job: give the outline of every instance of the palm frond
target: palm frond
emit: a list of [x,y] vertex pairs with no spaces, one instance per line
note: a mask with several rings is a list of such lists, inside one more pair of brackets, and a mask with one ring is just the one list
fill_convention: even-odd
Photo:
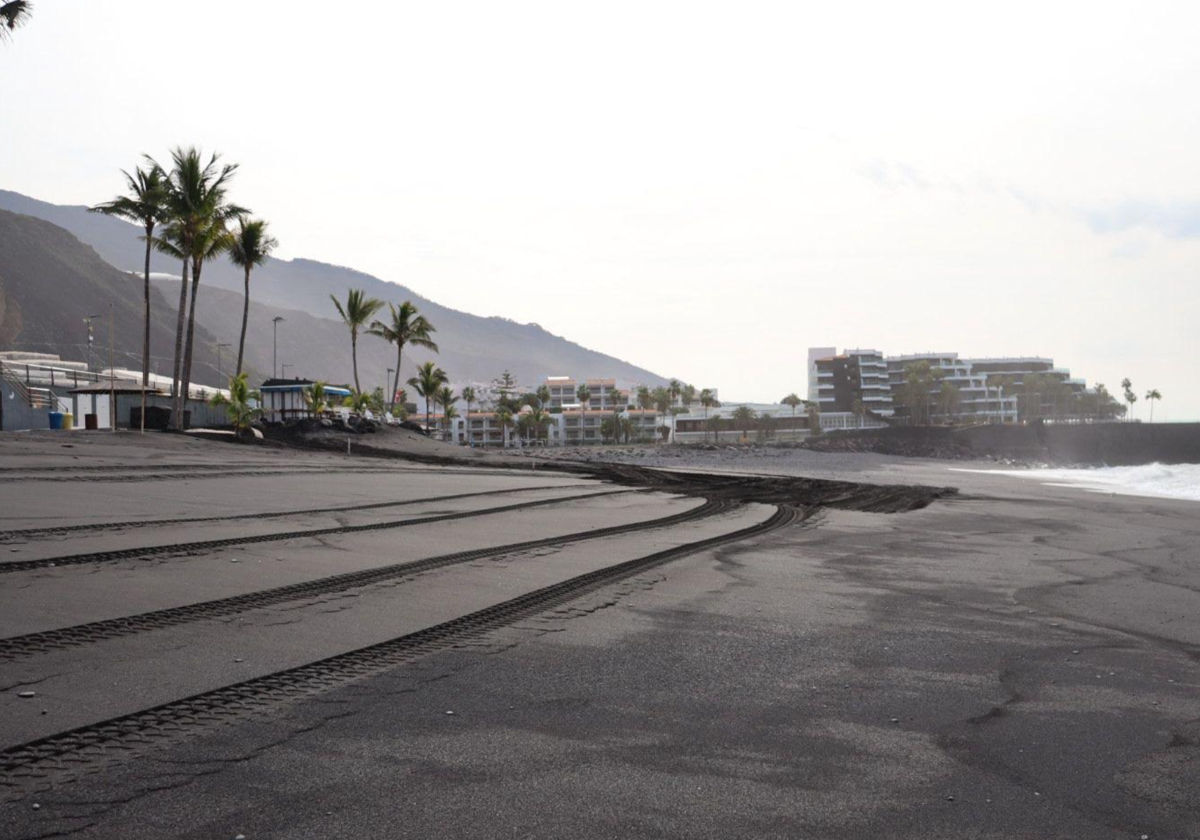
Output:
[[28,21],[32,13],[33,3],[29,0],[9,0],[5,2],[0,2],[0,40],[7,39],[14,30]]

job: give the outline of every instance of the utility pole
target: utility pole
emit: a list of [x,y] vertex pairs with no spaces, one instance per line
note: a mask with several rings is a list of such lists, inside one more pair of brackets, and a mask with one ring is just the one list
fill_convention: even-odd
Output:
[[110,383],[110,416],[113,434],[117,432],[117,408],[115,394],[115,350],[114,327],[114,313],[113,304],[110,300],[110,367],[109,371]]
[[273,321],[273,378],[277,376],[277,331],[278,323],[287,320],[280,316],[274,316]]

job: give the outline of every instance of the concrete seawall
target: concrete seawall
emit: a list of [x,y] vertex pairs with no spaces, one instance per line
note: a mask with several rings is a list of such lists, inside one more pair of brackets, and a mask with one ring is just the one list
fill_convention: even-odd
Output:
[[1125,466],[1153,463],[1200,463],[1200,423],[1102,423],[1079,425],[982,426],[960,429],[936,427],[922,428],[902,428],[830,433],[810,442],[809,448],[824,451],[866,451],[918,457],[964,458],[979,457],[1010,458],[1066,464]]

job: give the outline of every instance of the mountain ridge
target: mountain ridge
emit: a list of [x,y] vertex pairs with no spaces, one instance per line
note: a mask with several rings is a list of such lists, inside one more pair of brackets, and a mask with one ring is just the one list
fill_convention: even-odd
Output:
[[[341,327],[328,296],[343,298],[348,288],[362,288],[368,296],[397,303],[409,298],[437,328],[436,339],[443,352],[434,357],[456,382],[490,381],[507,369],[523,384],[535,384],[548,375],[567,374],[584,378],[613,377],[624,384],[665,385],[664,377],[622,359],[583,347],[534,323],[523,323],[501,316],[479,316],[446,307],[406,287],[347,266],[339,266],[303,256],[286,260],[273,258],[252,274],[251,304],[299,311]],[[51,204],[12,191],[0,190],[0,209],[39,218],[64,228],[111,266],[140,274],[145,259],[140,229],[124,221],[92,213],[84,206]],[[222,258],[206,264],[199,296],[203,318],[197,317],[213,334],[224,335],[231,320],[240,328],[242,272]],[[205,296],[216,288],[238,293],[237,307],[227,298],[219,308],[208,307]],[[178,276],[178,264],[160,254],[152,255],[152,272]],[[345,377],[332,375],[342,368],[331,362],[328,369],[294,371],[302,375],[344,381]],[[349,367],[349,340],[346,336],[345,367]],[[360,339],[360,354],[368,341]]]

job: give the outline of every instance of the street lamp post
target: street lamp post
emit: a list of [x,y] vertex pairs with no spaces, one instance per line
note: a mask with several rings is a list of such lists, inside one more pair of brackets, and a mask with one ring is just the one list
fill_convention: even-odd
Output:
[[280,316],[275,316],[273,319],[273,372],[272,374],[273,378],[277,376],[277,331],[278,323],[287,320]]
[[87,331],[87,343],[85,352],[86,356],[85,361],[90,371],[93,366],[93,348],[94,340],[93,319],[100,317],[97,313],[83,317]]

